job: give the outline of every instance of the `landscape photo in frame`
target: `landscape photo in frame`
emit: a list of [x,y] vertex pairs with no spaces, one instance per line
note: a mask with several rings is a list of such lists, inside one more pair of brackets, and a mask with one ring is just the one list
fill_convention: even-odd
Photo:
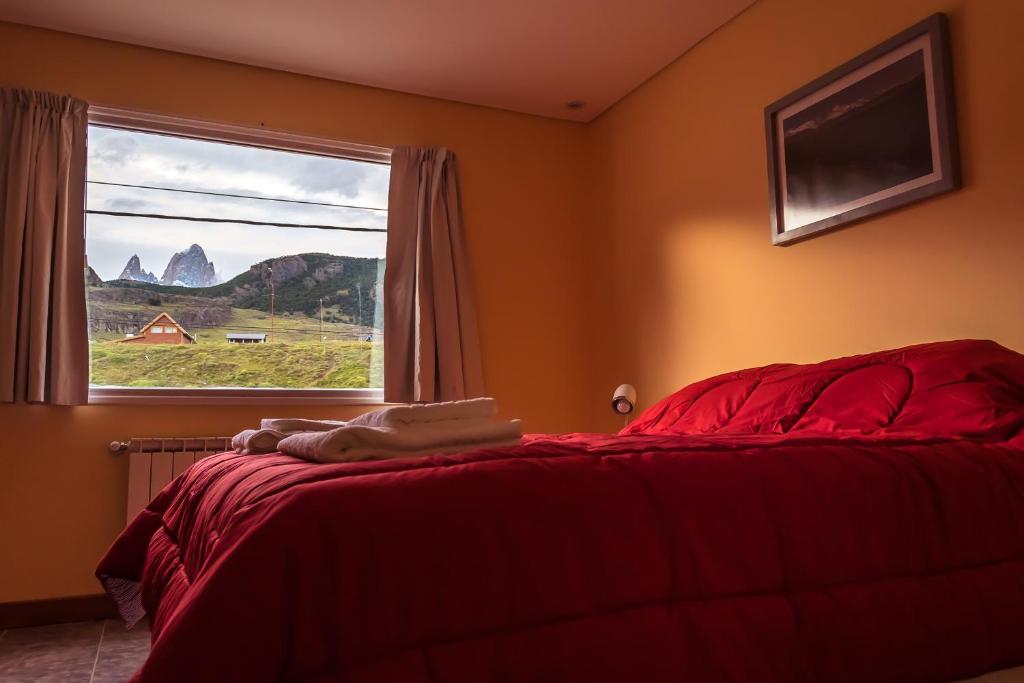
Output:
[[945,16],[938,13],[766,108],[765,115],[768,156],[773,244],[783,245],[960,186],[946,23]]

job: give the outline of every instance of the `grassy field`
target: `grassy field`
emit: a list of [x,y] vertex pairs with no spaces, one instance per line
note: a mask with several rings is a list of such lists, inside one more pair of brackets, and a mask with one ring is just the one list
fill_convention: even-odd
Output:
[[[342,322],[329,322],[338,312],[327,309],[321,335],[320,319],[297,311],[279,313],[275,316],[273,337],[265,344],[227,344],[227,333],[271,333],[270,313],[246,308],[226,308],[222,302],[220,314],[205,318],[212,321],[227,320],[223,325],[206,327],[185,324],[185,329],[196,337],[196,344],[178,345],[115,343],[125,337],[122,332],[94,331],[91,335],[91,384],[106,386],[151,387],[254,387],[297,388],[362,388],[382,386],[382,351],[379,331]],[[150,320],[164,310],[180,322],[198,305],[191,298],[163,296],[164,301],[153,304],[95,299],[91,305],[91,316],[101,320]],[[375,342],[365,341],[372,336]]]
[[316,335],[303,335],[304,341],[286,341],[282,332],[273,343],[242,345],[225,343],[223,333],[210,330],[210,338],[194,345],[162,345],[120,344],[109,341],[92,341],[91,383],[95,385],[137,387],[264,387],[287,388],[362,388],[382,386],[383,366],[381,344],[361,341],[316,341]]
[[[190,330],[196,337],[198,342],[224,342],[226,334],[231,332],[250,333],[270,333],[270,317],[268,313],[251,309],[233,308],[231,322],[223,327],[207,328]],[[309,342],[318,340],[320,328],[319,319],[297,312],[277,314],[274,327],[274,341],[291,342]],[[325,322],[323,326],[325,341],[353,341],[365,339],[366,335],[375,332],[370,328],[339,322],[335,323]]]
[[[226,333],[270,333],[270,317],[268,313],[252,309],[232,308],[231,320],[224,326],[205,328],[185,327],[189,332],[194,335],[199,343],[224,343]],[[291,342],[318,341],[320,329],[319,318],[308,316],[300,312],[277,314],[274,327],[274,341]],[[323,326],[324,335],[327,341],[350,341],[363,339],[374,331],[370,328],[339,322],[325,322]],[[104,313],[110,316],[110,311],[143,312],[145,319],[150,320],[162,312],[167,312],[173,318],[181,318],[179,311],[172,305],[152,307],[129,304],[104,304]],[[123,338],[123,334],[111,332],[94,332],[91,337],[95,341],[112,341]]]

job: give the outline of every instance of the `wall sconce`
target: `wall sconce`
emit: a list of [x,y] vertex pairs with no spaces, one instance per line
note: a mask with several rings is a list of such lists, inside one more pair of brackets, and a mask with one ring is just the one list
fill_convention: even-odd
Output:
[[624,416],[624,423],[628,425],[629,414],[633,412],[636,402],[637,393],[635,387],[629,384],[622,384],[614,391],[611,404],[613,411],[617,414]]

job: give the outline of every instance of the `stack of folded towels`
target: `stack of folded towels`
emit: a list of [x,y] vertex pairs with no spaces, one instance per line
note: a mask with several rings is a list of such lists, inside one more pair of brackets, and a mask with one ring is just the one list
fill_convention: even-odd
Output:
[[411,457],[517,445],[522,439],[521,421],[517,420],[498,420],[496,402],[490,397],[451,402],[392,406],[358,416],[350,421],[273,418],[262,419],[260,429],[246,429],[234,437],[233,446],[237,452],[245,454],[279,452],[318,462],[344,462],[360,460]]

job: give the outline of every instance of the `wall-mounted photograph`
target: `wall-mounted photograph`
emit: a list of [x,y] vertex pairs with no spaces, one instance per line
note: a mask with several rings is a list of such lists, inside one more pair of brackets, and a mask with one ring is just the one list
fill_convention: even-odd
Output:
[[934,15],[765,108],[773,244],[784,245],[931,196],[958,188],[960,184],[950,57],[945,14]]

